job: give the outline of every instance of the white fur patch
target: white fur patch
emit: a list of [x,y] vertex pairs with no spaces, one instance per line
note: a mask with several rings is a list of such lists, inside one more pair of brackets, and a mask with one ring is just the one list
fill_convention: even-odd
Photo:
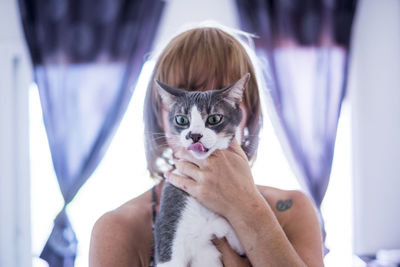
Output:
[[197,107],[198,106],[193,106],[190,112],[190,124],[189,128],[181,132],[180,139],[182,146],[186,148],[194,142],[190,139],[186,139],[186,135],[190,132],[203,135],[200,141],[206,149],[210,149],[206,154],[200,155],[192,151],[191,152],[195,157],[200,158],[205,158],[209,156],[213,152],[217,149],[223,149],[227,147],[227,146],[224,147],[225,143],[222,137],[218,136],[214,131],[210,129],[205,126],[205,122],[206,118],[203,118],[200,112]]
[[191,122],[189,130],[193,132],[191,133],[198,133],[202,134],[205,130],[205,123],[202,118],[201,114],[198,109],[197,106],[193,106],[191,112],[190,111],[191,117]]
[[215,237],[221,238],[226,237],[229,244],[238,254],[243,254],[244,251],[233,229],[225,219],[212,212],[200,204],[192,197],[188,197],[186,205],[178,225],[172,248],[172,254],[171,261],[156,265],[159,267],[185,267],[190,265],[192,267],[223,267],[220,258],[220,253],[212,243],[211,240]]

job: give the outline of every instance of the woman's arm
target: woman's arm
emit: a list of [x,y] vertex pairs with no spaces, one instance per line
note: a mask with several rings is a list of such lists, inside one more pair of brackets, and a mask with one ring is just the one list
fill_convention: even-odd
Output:
[[[253,266],[311,266],[323,266],[321,254],[321,245],[319,227],[315,225],[315,214],[311,214],[308,207],[303,220],[300,216],[292,217],[293,223],[301,219],[300,226],[296,227],[291,225],[291,235],[287,236],[268,203],[254,184],[246,156],[235,140],[229,150],[217,151],[205,160],[199,160],[195,159],[183,151],[178,151],[175,156],[181,160],[175,162],[177,168],[182,175],[174,174],[167,174],[169,181],[176,186],[186,191],[208,208],[223,216],[230,222],[239,238],[248,258]],[[299,230],[305,231],[304,226],[311,222],[309,236],[302,235]],[[292,203],[301,202],[295,198]],[[306,242],[312,241],[311,245]]]
[[290,242],[297,252],[298,254],[308,266],[324,266],[323,261],[323,252],[321,228],[314,205],[309,198],[304,193],[297,191],[289,191],[289,195],[286,199],[293,199],[293,204],[291,208],[288,212],[290,212],[289,217],[289,221],[285,223],[284,230]]
[[291,213],[285,225],[285,229],[282,228],[270,206],[263,198],[259,205],[253,205],[254,209],[249,210],[248,215],[235,218],[229,220],[236,232],[242,244],[246,249],[247,256],[250,260],[253,266],[323,266],[321,237],[320,228],[313,206],[307,197],[303,194],[299,192],[292,192],[290,199],[292,203],[291,211],[282,211]]

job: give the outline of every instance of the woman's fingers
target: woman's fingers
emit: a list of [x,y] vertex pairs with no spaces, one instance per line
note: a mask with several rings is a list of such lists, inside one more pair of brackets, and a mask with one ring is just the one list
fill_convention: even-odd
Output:
[[180,174],[187,176],[194,179],[194,180],[198,181],[201,179],[202,175],[202,174],[199,167],[195,164],[191,162],[183,160],[177,160],[176,162],[175,160],[175,165]]
[[224,265],[224,266],[237,267],[250,267],[251,265],[247,258],[244,258],[237,254],[231,247],[225,238],[220,239],[216,238],[215,237],[212,241],[213,243],[221,254],[222,256],[222,261]]
[[166,180],[176,187],[186,192],[191,195],[193,195],[196,184],[197,183],[193,180],[185,176],[175,173],[167,172],[165,175]]

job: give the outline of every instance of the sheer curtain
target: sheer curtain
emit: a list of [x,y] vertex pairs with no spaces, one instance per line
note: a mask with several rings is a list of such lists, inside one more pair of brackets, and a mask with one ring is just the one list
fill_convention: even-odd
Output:
[[303,188],[313,200],[319,214],[324,240],[326,235],[320,209],[329,181],[332,163],[337,126],[341,105],[345,92],[347,76],[349,43],[353,16],[356,6],[356,0],[338,0],[334,1],[310,0],[285,1],[281,0],[236,0],[242,29],[259,36],[254,40],[257,54],[263,63],[263,73],[268,86],[264,93],[267,98],[272,100],[273,106],[271,116],[280,141],[286,155],[299,181]]
[[77,249],[77,239],[66,214],[66,207],[72,200],[100,162],[123,115],[133,92],[139,73],[152,44],[165,3],[160,0],[142,0],[136,1],[116,0],[19,0],[19,4],[25,36],[31,56],[35,80],[38,86],[45,125],[55,171],[65,203],[63,208],[54,220],[54,227],[40,256],[52,267],[62,266],[67,267],[73,266]]

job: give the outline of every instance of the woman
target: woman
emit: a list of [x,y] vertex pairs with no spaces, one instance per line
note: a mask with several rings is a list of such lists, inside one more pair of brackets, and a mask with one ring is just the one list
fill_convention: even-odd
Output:
[[[242,134],[242,144],[233,141],[229,149],[214,152],[214,156],[202,161],[197,160],[184,151],[176,149],[165,137],[169,132],[167,117],[168,107],[163,106],[153,82],[149,84],[144,107],[144,117],[146,137],[146,156],[150,173],[154,178],[158,178],[162,181],[152,189],[101,217],[96,223],[93,229],[90,251],[90,267],[98,267],[151,266],[153,241],[152,224],[159,208],[159,201],[163,184],[163,177],[167,178],[172,184],[190,194],[206,207],[227,219],[234,229],[246,253],[246,258],[241,257],[232,250],[225,239],[212,241],[222,255],[221,260],[225,266],[323,266],[322,241],[319,223],[312,203],[303,193],[296,191],[286,191],[254,184],[249,164],[254,160],[257,151],[258,137],[262,119],[256,74],[251,60],[243,44],[236,38],[221,29],[207,27],[190,30],[179,35],[170,42],[158,58],[151,81],[157,80],[176,88],[193,88],[204,91],[217,88],[223,88],[237,80],[247,73],[251,74],[241,105],[244,115],[240,127]],[[170,172],[173,160],[182,176]]]

